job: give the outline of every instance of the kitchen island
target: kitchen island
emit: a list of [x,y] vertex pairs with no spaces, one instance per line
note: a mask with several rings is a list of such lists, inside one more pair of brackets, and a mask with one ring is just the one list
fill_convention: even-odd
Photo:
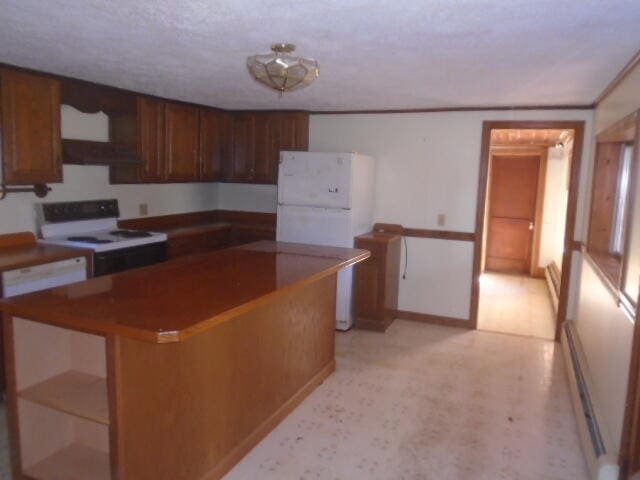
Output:
[[220,478],[335,369],[334,336],[337,272],[369,257],[369,251],[290,244],[265,241],[220,251],[187,256],[161,264],[4,300],[0,304],[4,317],[7,370],[7,394],[14,479],[210,480]]

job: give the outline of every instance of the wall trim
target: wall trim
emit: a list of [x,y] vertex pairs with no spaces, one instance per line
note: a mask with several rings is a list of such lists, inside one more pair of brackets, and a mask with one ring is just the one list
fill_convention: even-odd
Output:
[[571,244],[571,249],[574,251],[581,252],[584,244],[582,241],[578,240],[573,240]]
[[603,271],[596,261],[593,258],[586,247],[583,247],[582,251],[582,255],[585,260],[590,266],[603,285],[612,297],[616,304],[619,305],[620,298],[619,291],[615,284],[612,281]]
[[472,329],[474,328],[469,320],[465,320],[456,318],[423,313],[401,310],[396,310],[396,319],[400,319],[405,320],[436,325],[468,329]]
[[597,106],[594,103],[590,104],[583,104],[569,105],[565,104],[547,105],[522,105],[500,106],[480,106],[458,107],[411,108],[401,109],[383,109],[361,110],[314,110],[306,112],[312,115],[342,115],[365,114],[392,114],[415,113],[428,113],[461,112],[491,111],[540,110],[592,110]]
[[[599,101],[604,98],[602,94],[595,103],[585,104],[517,105],[498,105],[455,107],[423,107],[399,109],[339,110],[269,109],[226,109],[213,105],[190,102],[127,89],[122,87],[91,81],[8,63],[0,62],[0,68],[7,68],[41,75],[63,80],[78,82],[84,85],[111,89],[128,94],[132,94],[174,102],[181,104],[209,108],[225,112],[252,112],[271,111],[294,112],[306,113],[310,115],[363,114],[383,114],[416,113],[466,112],[485,111],[513,111],[558,110],[593,110]],[[630,65],[629,70],[634,66]]]
[[475,232],[467,232],[443,230],[426,229],[420,228],[408,228],[398,224],[382,223],[375,223],[373,229],[375,232],[387,232],[408,237],[448,240],[467,241],[474,242],[476,236]]
[[403,235],[407,237],[436,239],[447,240],[468,241],[472,242],[475,241],[476,234],[472,232],[446,231],[447,230],[435,230],[415,228],[403,228]]

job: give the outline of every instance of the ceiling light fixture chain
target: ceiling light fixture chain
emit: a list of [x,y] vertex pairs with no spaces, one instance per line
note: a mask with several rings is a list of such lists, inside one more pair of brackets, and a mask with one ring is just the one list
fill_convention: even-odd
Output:
[[254,79],[266,86],[279,92],[280,98],[286,92],[305,87],[312,83],[319,75],[318,61],[310,58],[298,57],[291,54],[296,48],[295,44],[285,43],[277,43],[272,45],[271,49],[273,53],[253,55],[247,58],[247,68]]

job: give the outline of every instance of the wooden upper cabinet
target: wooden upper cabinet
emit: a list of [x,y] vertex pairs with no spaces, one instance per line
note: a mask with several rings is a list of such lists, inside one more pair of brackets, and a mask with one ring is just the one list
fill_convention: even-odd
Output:
[[163,101],[151,98],[138,97],[138,150],[143,162],[143,181],[150,183],[161,182],[165,181],[167,176],[166,165],[166,157],[164,136],[165,126],[165,106]]
[[58,80],[48,77],[6,69],[0,70],[1,95],[1,119],[3,182],[9,185],[21,185],[62,181],[62,166],[60,120],[60,85]]
[[237,182],[239,183],[250,182],[255,172],[255,154],[256,132],[256,115],[251,113],[242,113],[240,114],[235,114],[233,120],[233,154],[227,170],[226,180],[230,182]]
[[168,182],[187,182],[199,180],[200,161],[199,148],[199,133],[200,123],[198,107],[171,102],[165,102],[165,134],[166,156],[166,178]]
[[277,179],[278,159],[279,155],[276,151],[279,143],[279,120],[278,116],[267,113],[256,113],[255,130],[255,145],[251,182],[260,183],[277,183]]
[[142,165],[118,165],[110,168],[110,182],[118,184],[125,183],[163,183],[166,179],[166,162],[164,134],[165,102],[154,98],[138,96],[137,103],[136,121],[131,125],[127,118],[115,116],[110,123],[110,134],[111,140],[117,143],[128,144],[133,143],[142,161]]
[[254,112],[234,114],[233,143],[234,147],[233,158],[226,181],[273,184],[277,184],[280,151],[287,150],[306,151],[308,147],[308,115],[304,113],[292,112]]
[[230,114],[218,110],[202,108],[200,112],[200,180],[205,181],[218,181],[223,179],[223,173],[227,166],[232,160],[231,156],[232,148],[232,119]]

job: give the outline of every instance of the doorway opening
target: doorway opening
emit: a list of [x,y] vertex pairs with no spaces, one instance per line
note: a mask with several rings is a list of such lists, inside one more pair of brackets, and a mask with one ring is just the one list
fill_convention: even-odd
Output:
[[474,259],[474,277],[472,295],[471,318],[478,329],[537,337],[552,340],[558,338],[560,325],[566,318],[578,182],[583,130],[583,122],[484,122],[483,137]]

